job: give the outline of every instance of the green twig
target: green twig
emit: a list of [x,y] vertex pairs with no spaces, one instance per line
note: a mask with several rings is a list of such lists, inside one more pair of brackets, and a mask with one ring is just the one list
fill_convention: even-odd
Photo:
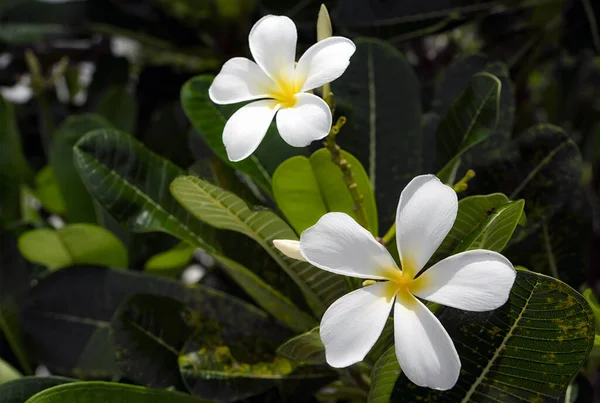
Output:
[[393,223],[393,224],[383,237],[380,242],[385,246],[387,246],[392,240],[395,236],[396,232],[396,223]]
[[476,172],[471,169],[469,169],[465,174],[462,179],[461,179],[456,183],[454,184],[453,188],[457,194],[458,193],[465,191],[468,187],[468,182],[475,177],[475,173]]

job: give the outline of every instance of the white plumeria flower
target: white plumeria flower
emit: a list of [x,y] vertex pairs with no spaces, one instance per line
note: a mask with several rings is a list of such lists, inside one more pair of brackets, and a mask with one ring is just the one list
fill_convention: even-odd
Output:
[[356,48],[351,40],[341,37],[330,37],[316,43],[307,50],[295,65],[297,34],[296,27],[292,20],[284,16],[266,15],[254,25],[249,35],[249,46],[255,62],[242,57],[232,58],[225,63],[209,89],[210,99],[217,104],[230,104],[253,100],[259,100],[245,105],[230,117],[224,128],[223,141],[230,161],[240,161],[251,155],[257,148],[264,137],[272,120],[276,116],[276,123],[280,135],[291,146],[302,147],[327,136],[332,124],[332,116],[329,106],[320,98],[307,92],[339,78],[349,65],[349,60]]
[[455,190],[441,183],[433,174],[415,177],[401,193],[396,215],[397,243],[402,269],[398,268],[388,251],[367,231],[344,213],[327,213],[312,227],[303,232],[299,241],[274,241],[289,256],[300,253],[302,258],[323,270],[352,277],[381,280],[350,293],[334,302],[325,313],[321,321],[320,336],[325,346],[327,362],[333,367],[345,367],[363,360],[381,334],[390,312],[394,307],[394,331],[396,356],[406,376],[417,385],[442,390],[451,389],[458,380],[461,363],[453,342],[437,318],[419,299],[425,300],[468,311],[484,311],[496,309],[506,303],[517,274],[509,260],[500,254],[489,250],[472,250],[456,254],[440,261],[415,278],[431,257],[452,227],[457,215],[458,202]]

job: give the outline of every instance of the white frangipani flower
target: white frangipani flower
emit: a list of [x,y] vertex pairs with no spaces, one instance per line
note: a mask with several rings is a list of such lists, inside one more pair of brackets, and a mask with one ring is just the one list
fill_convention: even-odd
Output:
[[232,58],[225,63],[209,89],[210,99],[217,104],[231,104],[246,101],[257,100],[242,107],[230,117],[224,128],[223,141],[230,161],[239,161],[248,157],[257,149],[274,117],[281,137],[289,144],[296,147],[303,147],[326,136],[331,128],[332,118],[330,109],[326,102],[308,92],[340,77],[346,69],[356,48],[351,40],[341,37],[329,37],[314,44],[295,62],[297,35],[296,27],[292,20],[284,16],[266,15],[254,25],[249,35],[249,46],[255,62],[242,57]]
[[[293,257],[298,251],[304,259],[319,268],[338,274],[378,281],[350,293],[334,302],[325,313],[321,321],[320,336],[325,346],[327,362],[334,367],[345,367],[363,360],[380,335],[393,307],[394,313],[394,331],[396,356],[406,376],[417,385],[442,390],[453,388],[459,376],[461,363],[453,342],[439,321],[420,299],[468,311],[484,311],[496,309],[506,302],[517,273],[508,259],[498,253],[486,250],[472,250],[456,254],[440,261],[415,278],[439,246],[453,225],[456,218],[458,205],[456,193],[431,174],[415,177],[406,187],[400,197],[396,219],[397,243],[402,269],[398,268],[388,251],[369,232],[344,213],[327,213],[313,226],[302,233],[299,243],[285,241],[280,251]],[[282,241],[273,241],[278,248]]]

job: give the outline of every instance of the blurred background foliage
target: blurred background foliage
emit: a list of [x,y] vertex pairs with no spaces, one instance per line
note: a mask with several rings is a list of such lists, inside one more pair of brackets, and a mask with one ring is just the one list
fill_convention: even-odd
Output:
[[[117,244],[110,256],[114,265],[178,277],[189,264],[200,264],[209,269],[200,282],[248,300],[247,296],[229,277],[211,270],[205,256],[194,256],[193,250],[163,234],[133,234],[119,224],[88,196],[79,178],[73,178],[72,147],[83,132],[96,128],[116,128],[132,134],[148,148],[183,168],[247,193],[246,201],[256,199],[224,163],[214,156],[187,118],[179,99],[185,81],[199,74],[216,74],[228,58],[248,54],[247,35],[255,20],[266,14],[283,14],[293,18],[299,30],[299,53],[316,41],[315,23],[321,0],[81,0],[65,1],[1,0],[0,5],[0,88],[4,99],[0,115],[1,244],[2,358],[27,373],[31,372],[9,345],[5,331],[10,325],[12,309],[44,268],[35,264],[35,242],[61,242],[61,237],[98,240],[101,245]],[[503,192],[511,198],[525,198],[529,226],[520,228],[505,253],[515,262],[557,277],[579,290],[586,285],[600,292],[600,16],[598,0],[325,0],[330,11],[336,35],[377,38],[386,42],[356,42],[379,48],[377,69],[378,107],[392,117],[399,110],[399,117],[377,127],[380,144],[386,144],[376,194],[381,232],[388,228],[398,193],[414,174],[435,171],[435,133],[441,119],[477,72],[490,72],[502,82],[499,124],[487,143],[465,154],[458,178],[469,168],[476,171],[466,195]],[[361,60],[353,60],[347,73],[332,88],[340,97],[339,109],[352,115],[353,93],[360,93]],[[423,152],[418,168],[391,170],[385,161],[405,160],[412,145],[387,136],[393,130],[405,132],[418,131]],[[95,265],[94,250],[53,256],[51,269],[82,264]],[[360,159],[370,175],[369,156],[355,136],[341,132],[340,145]],[[17,249],[17,236],[30,229],[40,229],[28,255],[25,261]],[[599,387],[594,370],[579,379],[581,392]],[[79,225],[54,232],[48,223],[57,218]],[[387,60],[398,49],[408,62],[403,70]],[[240,261],[271,260],[249,248]],[[348,132],[365,133],[360,124],[348,127]],[[99,222],[108,234],[86,225]],[[403,119],[409,109],[415,121]]]

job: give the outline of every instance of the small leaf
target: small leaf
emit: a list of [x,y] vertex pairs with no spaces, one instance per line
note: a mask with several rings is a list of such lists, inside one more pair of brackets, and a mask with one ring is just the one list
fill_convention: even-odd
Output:
[[11,365],[7,362],[0,358],[0,385],[1,385],[22,377],[22,374]]
[[88,114],[83,114],[69,117],[55,130],[50,147],[50,163],[53,168],[60,191],[65,201],[67,218],[71,223],[80,222],[96,223],[96,215],[92,198],[84,185],[74,164],[73,157],[73,147],[81,137],[92,130],[111,127],[110,123],[98,115]]
[[56,386],[38,393],[26,401],[26,403],[79,403],[83,402],[90,403],[162,403],[166,402],[173,403],[202,403],[202,400],[193,397],[182,393],[158,389],[154,389],[131,385],[96,381],[97,382],[78,382]]
[[75,379],[53,376],[40,377],[26,376],[9,382],[4,384],[0,385],[0,403],[22,403],[32,396],[39,392],[57,385],[74,382],[76,381]]
[[372,381],[368,397],[368,403],[386,403],[390,402],[390,398],[397,380],[402,372],[397,359],[395,351],[395,345],[387,349],[376,362],[372,369],[371,376]]
[[341,296],[346,289],[345,284],[342,277],[318,269],[308,263],[289,258],[281,253],[271,242],[275,239],[283,239],[298,240],[296,234],[283,220],[270,210],[262,209],[254,211],[249,208],[244,201],[233,194],[208,183],[198,178],[188,176],[175,179],[171,186],[171,191],[177,200],[199,219],[217,228],[235,231],[246,235],[259,243],[294,281],[301,289],[313,311],[318,315],[324,312],[326,306]]
[[297,336],[285,342],[285,343],[278,347],[277,352],[280,355],[295,362],[313,364],[325,364],[325,348],[320,338],[319,332],[319,328],[317,327],[306,333]]
[[38,172],[35,178],[35,191],[40,201],[45,208],[52,213],[61,215],[66,212],[66,205],[58,185],[57,180],[52,166],[47,165]]
[[437,163],[439,171],[437,175],[445,184],[451,182],[453,171],[459,162],[460,156],[470,148],[486,139],[495,130],[498,120],[501,83],[496,77],[488,73],[477,73],[471,80],[469,85],[459,98],[455,100],[450,109],[440,122],[437,133]]
[[128,264],[127,250],[117,237],[103,228],[90,224],[81,223],[66,226],[57,230],[39,229],[28,231],[19,237],[19,249],[25,258],[33,262],[47,266],[51,270],[55,270],[72,265],[85,264],[122,268],[126,268]]
[[166,251],[157,254],[148,259],[144,265],[145,271],[156,274],[167,273],[171,273],[173,270],[178,271],[184,268],[192,259],[196,248],[184,242],[181,242],[174,247]]
[[502,251],[510,239],[523,213],[525,202],[523,199],[511,202],[500,206],[494,209],[484,221],[468,236],[455,248],[453,254],[468,250],[477,249],[486,249],[498,252]]

